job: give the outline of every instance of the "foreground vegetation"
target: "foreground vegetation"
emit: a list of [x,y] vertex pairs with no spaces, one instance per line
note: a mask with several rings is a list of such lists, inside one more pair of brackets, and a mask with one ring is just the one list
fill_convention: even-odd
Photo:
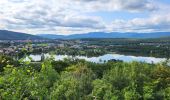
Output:
[[0,65],[1,69],[0,76],[0,99],[5,100],[66,100],[170,100],[170,67],[167,66],[166,62],[161,64],[151,64],[136,62],[129,63],[121,62],[110,62],[102,64],[91,63],[83,60],[74,59],[66,59],[63,61],[54,61],[52,57],[45,60],[41,63],[36,63],[26,62],[22,59],[18,61],[14,61],[8,57],[4,56],[0,56]]

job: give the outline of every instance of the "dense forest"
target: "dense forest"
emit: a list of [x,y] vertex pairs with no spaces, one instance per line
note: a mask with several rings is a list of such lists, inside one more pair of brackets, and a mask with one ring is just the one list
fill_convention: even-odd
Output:
[[0,56],[0,100],[170,100],[170,68],[167,64],[168,62],[157,64],[150,64],[138,62],[133,62],[129,63],[123,62],[109,62],[101,64],[87,62],[83,60],[73,59],[66,59],[62,61],[54,61],[54,58],[52,57],[46,59],[42,62],[36,62],[34,63],[26,61],[23,59],[16,61],[6,56]]
[[[129,39],[125,38],[119,39],[121,38],[115,39],[86,39],[82,39],[82,41],[88,41],[88,45],[95,45],[100,46],[102,47],[102,51],[109,53],[110,52],[115,52],[119,54],[123,54],[139,56],[151,56],[161,58],[170,58],[170,38],[168,37],[164,37],[166,38],[158,38],[154,39],[150,38],[151,39]],[[96,49],[100,50],[99,48]]]

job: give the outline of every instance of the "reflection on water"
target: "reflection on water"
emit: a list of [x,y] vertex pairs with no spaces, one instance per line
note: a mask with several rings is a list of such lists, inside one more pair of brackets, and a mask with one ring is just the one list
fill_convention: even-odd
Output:
[[[123,60],[125,62],[139,61],[140,62],[155,63],[157,63],[162,62],[166,60],[165,58],[161,58],[149,57],[135,56],[131,56],[116,54],[105,54],[105,55],[97,57],[93,57],[77,56],[73,57],[73,58],[84,59],[87,61],[98,63],[101,63],[105,61],[112,60],[110,59]],[[72,58],[72,57],[73,56],[63,55],[57,55],[53,57],[56,59],[54,60],[63,60],[65,58]],[[41,59],[41,55],[30,55],[30,56],[33,60],[34,61],[40,61]],[[49,54],[45,54],[45,57],[49,57],[50,56]],[[26,59],[28,59],[27,57]]]

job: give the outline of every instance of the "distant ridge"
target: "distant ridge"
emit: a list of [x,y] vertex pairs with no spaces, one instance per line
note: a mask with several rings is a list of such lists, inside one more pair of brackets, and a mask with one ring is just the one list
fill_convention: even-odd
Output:
[[10,31],[4,30],[0,30],[0,40],[32,40],[47,39],[47,38],[50,39],[74,39],[91,38],[137,38],[141,39],[150,38],[161,38],[170,39],[170,32],[161,32],[145,33],[126,33],[112,32],[108,33],[102,32],[92,32],[83,34],[79,34],[67,35],[68,36],[62,35],[46,34],[42,34],[34,35],[23,33]]
[[67,37],[68,36],[61,35],[49,34],[38,34],[37,36],[50,39],[66,39]]
[[41,37],[37,36],[24,33],[10,31],[4,30],[0,30],[0,40],[29,40],[27,39],[31,40],[44,39]]
[[140,39],[145,38],[157,38],[166,37],[170,37],[170,32],[161,32],[145,33],[129,33],[131,32],[125,33],[113,32],[109,33],[101,32],[90,32],[92,33],[79,34],[67,35],[69,36],[62,35],[46,34],[41,34],[37,35],[39,36],[51,39],[73,39],[88,38],[140,38],[138,39],[142,38]]

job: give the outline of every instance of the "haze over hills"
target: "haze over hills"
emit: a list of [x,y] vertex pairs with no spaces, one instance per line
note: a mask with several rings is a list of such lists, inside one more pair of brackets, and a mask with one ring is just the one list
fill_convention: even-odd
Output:
[[43,38],[38,36],[24,33],[10,31],[4,30],[0,30],[0,40],[28,40],[26,39],[32,40],[43,39]]
[[4,30],[0,30],[0,40],[25,40],[29,39],[32,40],[48,38],[49,39],[72,39],[89,38],[140,38],[138,39],[147,38],[160,38],[165,37],[169,38],[170,36],[170,32],[163,32],[147,33],[125,33],[113,32],[109,33],[101,32],[94,32],[82,34],[78,34],[68,35],[67,36],[63,35],[45,34],[42,34],[34,35],[23,33],[10,31]]
[[72,39],[87,38],[155,38],[166,37],[170,37],[170,32],[162,32],[146,33],[125,33],[113,32],[109,33],[101,32],[90,32],[92,33],[80,34],[75,34],[66,36],[64,35],[45,34],[39,34],[37,35],[45,38],[54,39]]

